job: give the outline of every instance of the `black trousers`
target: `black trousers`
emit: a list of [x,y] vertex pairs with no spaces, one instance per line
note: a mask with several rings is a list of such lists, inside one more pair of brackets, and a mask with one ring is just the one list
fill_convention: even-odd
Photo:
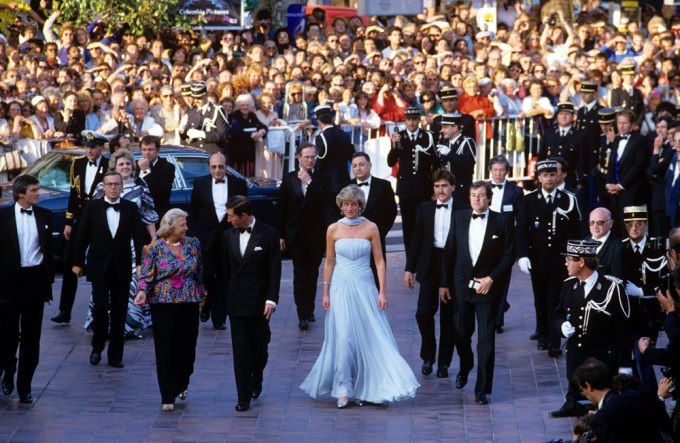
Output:
[[210,312],[213,325],[217,325],[226,322],[226,293],[220,283],[224,281],[218,274],[221,253],[221,249],[216,245],[204,252],[202,257],[204,270],[203,274],[204,284],[207,291],[206,302],[204,306],[204,312]]
[[71,270],[73,266],[73,257],[75,244],[75,240],[77,233],[77,222],[72,227],[71,240],[65,240],[63,258],[63,264],[64,268],[60,299],[59,310],[66,312],[70,317],[74,303],[78,285],[78,278]]
[[468,371],[474,367],[474,357],[471,347],[471,340],[475,330],[475,316],[477,321],[478,329],[477,354],[478,361],[477,370],[477,379],[475,387],[475,393],[492,394],[495,354],[495,335],[496,313],[498,305],[495,301],[488,303],[474,303],[467,301],[457,301],[455,319],[457,329],[459,337],[457,343],[458,352],[460,357],[460,365],[461,371]]
[[245,317],[229,315],[230,320],[235,378],[239,404],[250,404],[251,396],[254,386],[262,383],[264,370],[268,360],[268,347],[271,337],[269,322],[262,314]]
[[[40,289],[43,284],[48,281],[48,275],[43,266],[20,268],[21,277],[24,287],[22,296],[0,304],[0,370],[3,370],[7,379],[13,379],[14,374],[17,373],[16,385],[18,394],[23,395],[31,393],[31,382],[39,361],[40,342],[43,313],[46,296]],[[17,351],[19,351],[19,357],[17,360]]]
[[316,245],[313,247],[307,247],[295,245],[286,248],[293,261],[293,281],[294,299],[296,306],[299,320],[305,320],[311,318],[314,313],[319,269],[323,256],[324,250]]
[[427,276],[421,280],[416,314],[416,318],[422,341],[421,345],[420,356],[423,361],[434,363],[437,347],[434,316],[439,308],[440,314],[440,329],[439,352],[436,362],[441,367],[449,367],[452,361],[455,344],[457,340],[457,335],[454,320],[455,304],[452,299],[447,303],[441,303],[439,296],[440,270],[443,250],[435,248],[433,254]]
[[151,314],[153,323],[153,330],[157,377],[163,404],[172,404],[180,393],[188,388],[189,383],[193,370],[195,359],[199,320],[199,310],[198,303],[156,303],[150,305]]
[[536,331],[538,335],[538,342],[541,344],[546,344],[549,348],[556,349],[560,347],[561,333],[559,326],[555,324],[555,310],[559,302],[561,287],[565,277],[560,274],[545,274],[535,270],[530,271],[533,292],[536,317]]
[[92,347],[94,351],[101,352],[105,347],[108,335],[109,343],[107,353],[109,364],[122,362],[124,349],[124,329],[128,305],[130,278],[121,278],[116,272],[108,271],[106,279],[92,283],[93,306],[92,313],[93,320],[92,325]]
[[402,227],[403,239],[406,253],[408,251],[415,227],[417,210],[421,203],[428,200],[427,198],[415,197],[409,197],[399,196],[399,205],[402,222]]
[[510,282],[511,278],[511,273],[508,273],[508,275],[502,278],[503,279],[497,283],[501,286],[501,296],[499,302],[497,306],[496,321],[496,327],[504,326],[504,315],[506,310],[507,298],[509,291]]

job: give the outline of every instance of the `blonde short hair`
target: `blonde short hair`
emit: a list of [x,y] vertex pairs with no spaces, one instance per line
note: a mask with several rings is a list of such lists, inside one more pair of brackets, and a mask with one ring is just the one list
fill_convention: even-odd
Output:
[[126,149],[117,149],[111,156],[109,160],[109,170],[114,171],[116,170],[117,161],[122,158],[126,158],[131,161],[132,169],[132,175],[134,176],[137,168],[136,163],[134,157],[130,151]]
[[347,186],[340,191],[336,197],[336,203],[339,208],[342,208],[342,204],[345,202],[355,202],[359,204],[361,211],[365,209],[366,200],[364,192],[356,185],[352,184]]
[[157,232],[158,236],[164,239],[168,237],[172,232],[176,226],[178,218],[186,218],[188,215],[188,213],[178,208],[173,208],[166,212],[162,218],[160,224],[160,226]]

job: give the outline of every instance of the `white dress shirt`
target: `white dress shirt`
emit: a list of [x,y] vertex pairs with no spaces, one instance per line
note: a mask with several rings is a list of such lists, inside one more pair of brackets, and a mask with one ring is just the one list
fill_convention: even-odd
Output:
[[417,128],[415,132],[411,132],[407,129],[406,131],[409,139],[413,141],[413,140],[417,139],[418,134],[419,130]]
[[[251,232],[249,232],[246,230],[239,234],[239,247],[241,256],[243,257],[249,241],[251,236]],[[254,217],[252,223],[247,227],[251,229],[252,232],[252,229],[255,223]]]
[[366,181],[362,181],[358,179],[357,180],[357,185],[361,184],[362,183],[368,183],[368,185],[359,187],[363,192],[364,193],[366,202],[368,201],[371,185],[371,177],[370,175]]
[[452,206],[452,198],[445,202],[437,200],[436,205],[446,204],[447,208],[435,208],[435,214],[434,239],[434,247],[443,249],[445,246],[450,227]]
[[[21,262],[21,267],[31,267],[40,265],[43,260],[43,255],[40,248],[38,236],[37,224],[35,214],[21,213],[21,206],[15,202],[15,217],[17,229],[17,234],[19,243]],[[33,210],[33,207],[29,207],[28,210]]]
[[626,138],[620,140],[617,149],[617,155],[616,159],[620,160],[623,155],[625,151],[626,143],[627,145],[630,135],[630,133],[628,133]]
[[85,193],[89,195],[97,173],[97,171],[100,165],[102,157],[101,156],[96,160],[94,161],[95,165],[92,165],[89,160],[86,167],[85,176]]
[[562,137],[566,136],[567,134],[571,129],[572,125],[570,125],[568,126],[563,128],[561,127],[558,128],[559,134]]
[[555,203],[556,191],[557,188],[550,193],[547,192],[543,189],[541,189],[542,194],[546,201],[547,203],[548,201],[548,197],[549,195],[553,204]]
[[633,251],[634,253],[637,246],[639,248],[638,253],[642,253],[644,250],[646,243],[647,238],[646,235],[645,235],[642,240],[638,243],[637,244],[633,241],[631,239],[631,245],[633,249]]
[[[107,208],[106,211],[107,222],[112,238],[114,238],[116,234],[120,219],[120,211],[116,211],[115,209],[111,208]],[[108,197],[104,197],[105,201],[112,204],[120,204],[120,197],[115,201],[109,201]]]
[[586,297],[587,297],[590,292],[595,285],[597,281],[598,277],[598,274],[596,270],[592,275],[585,280],[584,292]]
[[479,257],[483,243],[489,215],[489,209],[484,213],[484,217],[471,218],[469,228],[468,242],[469,244],[469,251],[473,266],[475,265]]
[[[507,180],[504,180],[502,183],[496,183],[491,180],[490,183],[492,186],[492,198],[490,206],[490,209],[498,213],[502,213],[502,204],[504,193],[506,186]],[[493,186],[500,184],[502,187],[499,189]]]
[[611,229],[607,234],[602,237],[598,239],[597,239],[593,237],[593,240],[599,242],[599,244],[597,248],[597,254],[599,254],[599,253],[602,248],[604,244],[608,239],[611,233]]
[[215,210],[219,223],[223,220],[227,212],[226,203],[228,199],[228,192],[227,179],[226,174],[224,178],[225,182],[223,183],[216,183],[214,178],[211,178],[212,187],[212,194],[214,205]]

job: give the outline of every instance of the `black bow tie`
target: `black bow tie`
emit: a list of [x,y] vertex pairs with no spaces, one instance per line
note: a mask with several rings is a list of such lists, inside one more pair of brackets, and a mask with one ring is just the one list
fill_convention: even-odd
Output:
[[368,182],[365,182],[361,183],[356,184],[360,187],[365,186],[369,186],[369,183]]
[[92,166],[96,167],[97,166],[96,162],[92,161],[88,161],[88,166]]
[[105,207],[106,209],[110,208],[114,209],[114,211],[118,212],[120,209],[120,203],[110,203],[106,201],[105,202]]
[[214,180],[215,184],[226,183],[225,179],[216,179]]
[[501,184],[492,184],[492,186],[491,184],[492,188],[502,189],[503,185]]
[[623,140],[628,140],[629,136],[630,138],[630,133],[625,135],[620,135],[620,138]]
[[481,214],[477,214],[473,213],[472,216],[472,218],[473,220],[479,218],[483,220],[486,214],[485,213]]
[[33,210],[29,209],[20,208],[20,213],[24,213],[30,216],[33,214]]
[[444,208],[448,208],[448,204],[437,204],[436,207],[436,209]]
[[252,231],[252,227],[248,227],[246,228],[238,228],[240,234],[247,232],[250,234]]

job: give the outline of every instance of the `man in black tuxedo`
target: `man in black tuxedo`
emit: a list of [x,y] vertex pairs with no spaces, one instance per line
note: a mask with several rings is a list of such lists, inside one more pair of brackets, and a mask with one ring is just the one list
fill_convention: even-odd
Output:
[[[44,304],[52,299],[52,285],[54,278],[51,244],[51,214],[48,210],[35,206],[38,202],[40,186],[37,179],[29,175],[17,177],[13,184],[14,204],[0,209],[0,279],[4,288],[0,292],[0,373],[4,373],[2,384],[2,390],[5,395],[10,395],[14,388],[14,376],[18,364],[17,387],[20,403],[27,404],[32,403],[31,382],[39,360],[39,350]],[[19,359],[15,356],[19,348]]]
[[611,212],[605,208],[597,208],[590,212],[589,224],[590,234],[586,239],[598,242],[597,253],[597,257],[599,265],[597,271],[603,275],[610,275],[620,279],[624,279],[623,245],[620,239],[612,232],[613,222]]
[[476,180],[470,187],[469,192],[471,209],[458,211],[454,216],[452,231],[447,240],[442,261],[440,296],[442,303],[456,303],[455,322],[458,334],[457,346],[460,357],[460,371],[456,380],[456,387],[460,389],[467,383],[468,374],[474,365],[474,357],[471,347],[472,336],[475,330],[474,319],[477,318],[478,340],[477,344],[478,364],[475,400],[478,404],[487,404],[492,390],[495,353],[495,335],[496,313],[504,288],[503,283],[508,280],[515,257],[514,244],[514,222],[512,217],[491,211],[489,207],[493,195],[490,183]]
[[226,285],[227,311],[230,319],[235,375],[238,395],[237,412],[249,409],[251,398],[258,399],[262,390],[263,372],[268,359],[268,346],[271,336],[269,321],[271,314],[275,312],[278,301],[281,275],[281,258],[278,232],[273,228],[261,222],[257,222],[253,216],[252,203],[244,196],[231,196],[227,203],[227,216],[233,227],[223,235],[223,262]]
[[344,184],[349,181],[349,165],[355,150],[350,138],[346,132],[333,125],[332,108],[328,105],[321,105],[313,109],[320,127],[320,132],[316,137],[315,142],[318,158],[316,168],[320,171],[330,175],[332,182],[332,193],[337,194]]
[[181,120],[179,129],[183,136],[184,140],[188,142],[191,146],[202,149],[212,154],[218,153],[222,153],[229,159],[228,133],[229,129],[229,125],[227,115],[222,107],[214,104],[207,99],[206,93],[207,93],[205,82],[196,82],[191,85],[192,106],[188,109],[186,117]]
[[432,195],[432,183],[431,179],[433,172],[442,165],[436,149],[434,135],[430,132],[419,128],[421,113],[419,107],[410,107],[405,110],[405,119],[406,129],[392,134],[392,146],[387,158],[388,166],[393,167],[398,164],[397,182],[396,193],[399,197],[399,204],[402,221],[402,229],[405,249],[408,253],[415,224],[417,210],[420,203],[430,200]]
[[[514,224],[521,207],[524,195],[523,189],[512,182],[508,181],[506,177],[510,170],[510,164],[506,157],[502,155],[498,155],[491,158],[489,167],[491,179],[489,182],[491,186],[493,194],[490,204],[490,209],[497,213],[504,214],[512,219]],[[496,285],[502,287],[502,290],[497,311],[496,322],[496,333],[502,333],[504,324],[504,314],[511,307],[507,300],[508,293],[512,273],[508,273],[507,278],[503,281],[497,281]]]
[[635,76],[635,65],[619,66],[619,71],[622,81],[621,87],[612,90],[611,101],[610,105],[614,108],[620,107],[629,111],[635,116],[631,122],[636,131],[640,130],[645,114],[645,105],[643,96],[640,90],[634,86]]
[[567,171],[567,184],[572,187],[579,186],[584,188],[587,181],[586,177],[585,154],[586,152],[584,140],[585,133],[575,128],[573,124],[574,112],[574,105],[570,102],[562,102],[558,104],[556,115],[557,126],[548,128],[545,132],[544,140],[539,151],[538,156],[539,161],[549,158],[560,157],[565,159],[569,168]]
[[618,236],[624,237],[626,232],[623,220],[623,208],[627,206],[637,206],[646,204],[649,194],[649,187],[646,178],[646,171],[650,157],[644,138],[639,132],[632,132],[634,115],[628,108],[617,112],[616,123],[618,130],[618,135],[614,137],[614,133],[607,133],[608,138],[613,142],[608,164],[606,189],[610,196],[610,206],[615,224],[614,229]]
[[[355,178],[350,181],[350,184],[356,184],[364,192],[366,199],[366,204],[364,209],[362,215],[377,225],[381,241],[383,257],[386,257],[386,237],[393,225],[397,214],[397,205],[395,199],[395,194],[389,181],[372,176],[371,173],[372,166],[369,155],[364,152],[358,152],[353,155],[352,162],[352,170]],[[377,286],[378,285],[377,272],[373,259],[371,257],[371,265]]]
[[437,362],[437,378],[448,378],[448,368],[451,364],[456,338],[454,319],[454,304],[441,301],[438,294],[441,278],[441,264],[447,238],[452,235],[454,211],[462,209],[453,203],[452,194],[455,187],[455,179],[452,173],[442,168],[434,172],[432,179],[436,200],[422,203],[418,209],[415,227],[413,234],[412,247],[408,249],[404,277],[404,282],[408,288],[414,288],[414,272],[416,275],[415,279],[420,285],[416,317],[422,341],[419,355],[423,361],[421,371],[424,376],[432,373],[437,351],[434,316],[439,308],[440,314],[440,338]]
[[200,321],[207,322],[211,317],[214,328],[220,330],[226,329],[226,304],[225,295],[219,284],[222,276],[222,269],[218,266],[221,255],[221,240],[223,233],[232,226],[228,221],[226,204],[229,197],[237,195],[247,196],[247,184],[243,179],[236,177],[227,177],[227,165],[225,156],[217,152],[209,158],[210,175],[196,178],[194,184],[191,196],[190,209],[190,227],[192,235],[199,239],[204,267],[204,283],[207,290],[206,302],[202,309]]
[[304,143],[297,147],[297,156],[300,167],[299,171],[292,171],[284,175],[280,188],[278,203],[278,227],[281,251],[287,252],[291,256],[293,263],[293,289],[299,322],[298,326],[300,330],[308,330],[310,322],[315,322],[314,309],[319,269],[325,248],[325,239],[327,226],[338,219],[337,211],[332,202],[333,197],[331,177],[315,168],[317,157],[316,146],[310,143]]
[[102,156],[103,146],[109,141],[105,136],[91,131],[83,131],[83,144],[85,148],[85,157],[79,157],[73,160],[70,171],[70,190],[64,230],[65,247],[64,254],[64,269],[59,308],[59,313],[50,320],[56,323],[69,323],[77,289],[77,277],[69,271],[73,264],[75,244],[80,220],[83,212],[108,168],[108,158]]
[[138,272],[141,268],[141,256],[146,232],[136,203],[120,198],[123,187],[122,176],[114,171],[109,171],[104,176],[103,182],[105,197],[90,201],[83,214],[77,237],[72,271],[78,277],[83,276],[83,269],[87,270],[87,279],[92,285],[93,309],[91,365],[98,365],[108,337],[110,341],[107,353],[109,366],[116,368],[123,368],[124,336],[124,328],[127,311],[131,275],[132,250],[129,244],[134,243],[135,259]]
[[175,166],[163,158],[159,158],[160,150],[160,138],[152,135],[148,135],[143,137],[140,143],[142,156],[138,162],[139,174],[140,178],[144,179],[148,185],[152,197],[154,202],[154,206],[159,218],[159,223],[163,216],[170,208],[170,197],[175,175]]

